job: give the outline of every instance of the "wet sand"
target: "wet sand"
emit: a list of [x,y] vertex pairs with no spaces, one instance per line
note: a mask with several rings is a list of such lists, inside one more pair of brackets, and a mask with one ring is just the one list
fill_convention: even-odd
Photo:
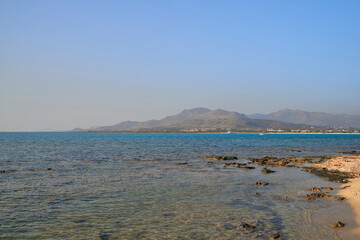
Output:
[[[339,191],[339,195],[346,198],[348,203],[349,203],[353,210],[356,216],[355,215],[356,228],[349,230],[354,234],[356,234],[360,238],[360,178],[354,178],[356,179],[351,179],[349,183],[343,185],[342,187],[345,188]],[[360,157],[359,160],[360,162]],[[348,186],[350,187],[345,187]]]
[[353,179],[349,179],[349,182],[342,185],[342,187],[338,193],[340,196],[345,197],[348,203],[353,210],[355,215],[354,219],[355,225],[349,223],[349,231],[341,232],[338,233],[342,239],[350,239],[349,236],[357,236],[358,238],[351,237],[351,239],[360,239],[360,156],[353,156],[346,155],[342,156],[336,157],[319,164],[316,164],[315,167],[324,168],[331,170],[336,170],[345,173],[350,173],[353,177]]

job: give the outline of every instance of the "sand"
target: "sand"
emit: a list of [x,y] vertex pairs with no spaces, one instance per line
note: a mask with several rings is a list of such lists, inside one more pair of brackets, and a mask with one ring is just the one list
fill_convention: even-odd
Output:
[[354,178],[356,179],[351,179],[349,183],[343,185],[343,187],[348,186],[350,186],[343,189],[339,190],[339,195],[345,197],[348,203],[349,203],[353,210],[356,216],[356,219],[355,219],[357,226],[356,228],[352,230],[353,233],[359,236],[360,236],[360,178]]
[[351,229],[351,232],[359,237],[360,240],[360,156],[342,155],[344,156],[335,157],[320,164],[316,164],[315,167],[324,168],[331,170],[337,170],[343,172],[350,173],[354,178],[349,180],[349,183],[343,184],[341,188],[338,193],[341,196],[345,197],[348,202],[352,208],[356,216],[355,219],[356,224],[356,228]]

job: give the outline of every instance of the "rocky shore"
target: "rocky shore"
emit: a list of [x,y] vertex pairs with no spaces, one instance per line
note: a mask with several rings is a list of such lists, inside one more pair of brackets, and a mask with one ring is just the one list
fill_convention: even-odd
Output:
[[[316,156],[296,157],[292,156],[284,157],[279,157],[267,156],[259,158],[248,158],[246,163],[242,163],[236,162],[237,158],[236,156],[204,156],[201,158],[214,160],[218,161],[227,160],[224,164],[223,168],[255,169],[253,167],[247,165],[257,165],[264,168],[260,171],[265,174],[273,173],[277,172],[268,168],[286,167],[289,168],[299,168],[304,171],[311,173],[334,182],[344,183],[337,195],[331,194],[333,189],[330,187],[314,187],[308,191],[313,192],[306,195],[307,200],[310,201],[318,199],[334,199],[338,201],[342,201],[346,200],[352,208],[356,216],[355,222],[357,226],[353,229],[349,229],[351,232],[351,240],[354,235],[360,237],[360,152],[354,151],[349,152],[338,152],[343,155],[330,155]],[[343,229],[348,224],[338,221],[330,225],[333,229]],[[256,182],[256,185],[268,185],[269,183]],[[213,162],[208,162],[203,165],[209,166],[213,164]],[[286,195],[285,200],[291,200]],[[302,152],[297,150],[289,152]],[[257,195],[260,193],[254,193]]]

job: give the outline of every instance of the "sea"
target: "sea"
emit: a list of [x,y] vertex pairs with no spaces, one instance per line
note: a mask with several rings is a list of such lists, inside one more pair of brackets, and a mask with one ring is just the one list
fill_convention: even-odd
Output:
[[[328,222],[340,220],[341,215],[327,214],[323,220],[316,219],[319,213],[336,208],[350,209],[346,202],[339,202],[333,199],[306,200],[309,188],[327,186],[338,190],[341,185],[321,178],[297,168],[268,168],[277,172],[270,174],[263,174],[259,165],[252,170],[224,167],[224,161],[211,161],[215,164],[205,164],[212,160],[200,158],[204,156],[238,156],[237,162],[247,162],[247,158],[270,156],[282,157],[289,156],[302,157],[306,156],[333,155],[340,151],[360,150],[360,135],[294,134],[260,134],[132,133],[0,133],[0,172],[0,205],[0,239],[207,239],[268,239],[278,233],[282,239],[340,239],[338,232],[329,226]],[[268,186],[256,186],[255,182],[269,182]],[[248,229],[241,227],[246,223],[256,228]],[[301,150],[301,152],[290,152],[290,150]],[[286,195],[291,200],[285,201]]]

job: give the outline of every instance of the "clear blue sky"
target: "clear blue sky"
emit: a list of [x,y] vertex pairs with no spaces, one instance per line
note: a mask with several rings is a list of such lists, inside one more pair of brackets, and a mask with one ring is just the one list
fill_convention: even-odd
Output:
[[58,130],[113,124],[125,120],[140,120],[157,119],[180,112],[184,108],[202,107],[227,109],[247,114],[258,112],[267,113],[286,108],[337,113],[360,114],[360,1],[265,1],[198,1],[194,0],[168,1],[135,0],[123,1],[58,1],[52,0],[36,1],[0,0],[0,130],[36,130],[49,128]]

